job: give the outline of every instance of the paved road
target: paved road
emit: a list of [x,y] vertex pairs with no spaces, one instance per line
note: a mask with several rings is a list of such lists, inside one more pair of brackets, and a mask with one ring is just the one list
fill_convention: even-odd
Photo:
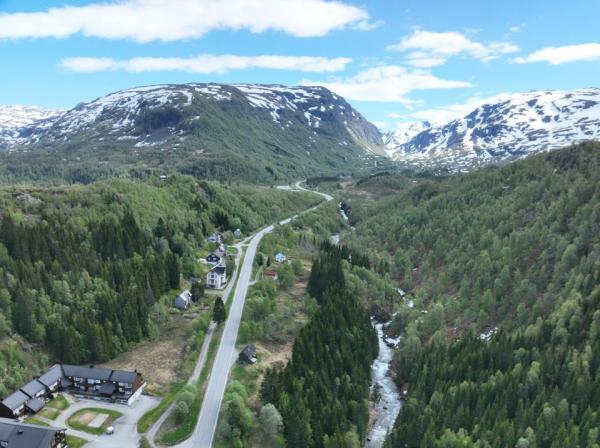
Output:
[[[216,328],[216,324],[211,322],[206,334],[193,372],[188,381],[188,384],[198,380],[206,362],[207,355],[210,344]],[[237,249],[235,261],[236,266],[229,283],[223,291],[222,296],[225,303],[227,303],[237,275],[239,263],[243,253],[242,245],[248,239],[246,239],[233,246]],[[175,408],[174,402],[150,428],[145,435],[152,447],[156,448],[155,439],[159,429]]]
[[[179,446],[185,448],[210,448],[212,445],[223,397],[231,367],[235,361],[236,355],[235,347],[246,295],[250,284],[254,258],[260,242],[265,235],[273,231],[274,224],[259,231],[250,239],[240,271],[220,345],[214,362],[197,424],[193,435]],[[286,225],[294,219],[319,207],[321,203],[297,215],[279,222],[280,225]],[[329,201],[333,199],[329,194],[315,192]],[[309,191],[302,187],[300,181],[295,184],[295,189]]]

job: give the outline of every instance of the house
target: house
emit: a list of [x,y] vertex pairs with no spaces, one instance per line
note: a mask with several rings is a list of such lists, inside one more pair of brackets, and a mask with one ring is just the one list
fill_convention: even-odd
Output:
[[401,288],[397,288],[397,293],[401,296],[399,297],[403,298],[405,297],[407,293],[402,289]]
[[63,364],[56,364],[47,372],[29,382],[13,393],[0,401],[0,417],[11,418],[19,418],[29,413],[34,414],[40,411],[45,405],[47,400],[53,398],[56,392],[65,391],[79,397],[100,400],[107,400],[124,404],[132,404],[141,394],[145,386],[142,376],[137,371],[131,372],[88,366],[79,366]]
[[216,233],[211,234],[207,239],[208,242],[211,243],[219,244],[222,243],[222,235],[218,233],[214,232]]
[[255,345],[250,344],[245,347],[240,353],[238,357],[238,362],[241,364],[255,364],[257,360],[256,355],[257,351]]
[[167,181],[169,177],[167,175],[163,174],[159,176],[159,179],[162,181]]
[[265,270],[263,273],[263,278],[268,279],[274,281],[278,280],[278,274],[276,270],[272,269],[265,269]]
[[280,252],[275,255],[275,261],[279,263],[284,263],[287,259],[286,255]]
[[67,443],[65,434],[66,430],[62,428],[55,428],[38,425],[27,424],[14,420],[4,418],[0,418],[0,447],[15,448],[67,448]]
[[134,402],[142,393],[145,385],[142,375],[136,371],[131,372],[98,367],[91,365],[89,367],[81,366],[67,365],[63,364],[62,367],[65,378],[70,385],[65,389],[74,395],[85,398],[90,398],[98,400],[108,400],[128,405]]
[[185,309],[191,304],[192,300],[192,295],[190,291],[186,290],[181,293],[181,294],[177,296],[174,302],[174,306],[177,308],[181,309]]
[[0,403],[0,416],[10,418],[16,418],[20,417],[28,412],[26,405],[27,401],[31,398],[26,395],[26,394],[19,390],[18,390],[13,393],[7,397],[3,399]]
[[222,262],[226,255],[225,249],[219,248],[218,249],[210,253],[206,258],[206,263],[216,265]]
[[238,228],[233,231],[233,236],[237,239],[241,237],[242,235],[241,229]]
[[226,268],[224,264],[220,263],[212,268],[206,275],[206,287],[214,289],[221,289],[227,283],[226,272]]

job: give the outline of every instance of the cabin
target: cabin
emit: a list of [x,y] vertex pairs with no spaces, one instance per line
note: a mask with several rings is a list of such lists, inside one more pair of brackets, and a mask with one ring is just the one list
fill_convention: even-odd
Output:
[[240,353],[238,357],[238,362],[241,364],[255,364],[257,360],[256,355],[257,354],[256,345],[250,344],[245,347]]
[[278,279],[278,274],[276,270],[272,269],[265,269],[265,270],[263,273],[263,278],[274,281],[277,281]]
[[174,301],[174,306],[179,309],[187,309],[190,304],[191,304],[192,300],[192,295],[190,291],[186,290],[179,294]]
[[211,243],[218,244],[222,243],[222,235],[218,233],[212,233],[207,239],[208,242]]
[[226,268],[224,264],[220,263],[212,268],[206,275],[206,287],[213,289],[220,289],[224,287],[227,283],[226,272]]
[[275,255],[275,261],[279,263],[283,263],[287,260],[287,256],[281,252],[280,252]]
[[209,264],[216,265],[222,262],[224,257],[224,254],[222,250],[216,250],[218,251],[211,252],[206,258],[206,262]]
[[26,405],[27,401],[31,398],[26,395],[26,394],[19,390],[18,390],[3,399],[0,403],[0,417],[13,418],[18,418],[24,415],[28,412]]
[[14,420],[4,418],[0,418],[0,447],[15,448],[67,448],[66,435],[66,430],[63,428],[55,428],[38,425],[27,424]]

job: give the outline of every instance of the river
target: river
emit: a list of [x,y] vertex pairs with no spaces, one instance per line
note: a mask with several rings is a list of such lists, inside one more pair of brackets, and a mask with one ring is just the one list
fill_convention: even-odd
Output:
[[400,395],[397,387],[393,379],[389,374],[390,362],[393,360],[394,348],[387,345],[386,341],[394,345],[398,343],[400,338],[394,339],[384,337],[383,323],[376,323],[375,328],[377,332],[379,343],[379,353],[372,365],[372,379],[371,391],[378,385],[380,389],[380,399],[375,403],[375,407],[377,414],[375,421],[367,434],[367,439],[365,443],[365,448],[381,448],[385,440],[387,433],[392,429],[401,407]]

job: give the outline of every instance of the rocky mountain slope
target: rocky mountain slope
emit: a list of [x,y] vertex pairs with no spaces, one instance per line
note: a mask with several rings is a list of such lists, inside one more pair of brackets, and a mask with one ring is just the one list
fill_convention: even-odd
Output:
[[355,166],[377,152],[382,152],[383,142],[377,128],[365,119],[342,98],[322,87],[293,87],[246,84],[210,84],[159,85],[135,88],[116,92],[58,114],[48,116],[20,127],[13,126],[11,139],[4,145],[16,159],[22,152],[37,154],[57,154],[68,161],[74,159],[110,165],[116,163],[134,166],[138,169],[158,166],[169,160],[175,163],[180,171],[213,177],[226,176],[242,171],[243,177],[296,177],[315,172],[342,171]]
[[600,88],[589,88],[571,91],[536,91],[519,94],[501,95],[480,106],[464,117],[442,125],[433,126],[413,135],[403,129],[389,136],[386,141],[387,152],[393,159],[424,165],[441,165],[455,171],[468,169],[478,165],[522,158],[531,154],[565,146],[582,141],[600,139]]

